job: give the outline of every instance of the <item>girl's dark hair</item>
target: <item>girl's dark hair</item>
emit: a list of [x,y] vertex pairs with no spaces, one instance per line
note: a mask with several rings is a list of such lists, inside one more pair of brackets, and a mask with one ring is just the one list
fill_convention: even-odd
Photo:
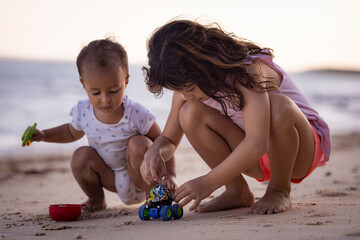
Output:
[[87,45],[83,47],[77,57],[76,64],[80,76],[81,78],[84,67],[88,67],[104,69],[109,68],[120,65],[126,72],[127,75],[128,71],[128,59],[127,54],[123,46],[116,42],[113,37],[108,37],[104,39],[95,40],[91,42]]
[[[148,90],[158,96],[163,93],[163,88],[175,90],[182,90],[195,83],[207,96],[212,98],[221,104],[223,110],[227,115],[226,105],[223,98],[229,99],[232,108],[239,110],[243,108],[244,104],[244,98],[241,92],[236,88],[225,82],[225,79],[221,80],[221,73],[229,73],[234,77],[234,81],[249,89],[256,87],[265,91],[267,90],[250,74],[245,69],[243,60],[248,58],[250,54],[259,53],[264,49],[247,40],[238,37],[230,33],[226,33],[216,24],[213,26],[205,26],[189,20],[174,20],[155,30],[147,42],[148,52],[148,62],[149,68],[143,66],[143,69]],[[264,53],[272,56],[271,52]]]

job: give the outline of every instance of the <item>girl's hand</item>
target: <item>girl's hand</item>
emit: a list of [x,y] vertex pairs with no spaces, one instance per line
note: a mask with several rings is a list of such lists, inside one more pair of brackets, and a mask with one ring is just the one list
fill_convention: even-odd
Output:
[[150,185],[151,183],[156,182],[157,182],[162,179],[163,176],[166,175],[166,167],[165,162],[161,155],[158,152],[154,151],[149,151],[145,153],[144,159],[141,165],[140,170],[142,176],[145,182]]
[[31,142],[38,141],[36,142],[43,141],[45,137],[45,135],[44,131],[37,129],[35,129],[35,131],[31,139],[30,140]]
[[177,187],[177,183],[175,177],[176,176],[171,175],[167,175],[163,178],[162,183],[164,184],[173,192],[175,192],[175,190]]
[[175,200],[176,202],[180,202],[180,207],[182,207],[188,204],[191,200],[195,200],[193,204],[188,210],[192,211],[197,208],[201,201],[210,195],[214,190],[206,179],[206,175],[194,179],[189,181],[185,183],[177,189],[174,195]]

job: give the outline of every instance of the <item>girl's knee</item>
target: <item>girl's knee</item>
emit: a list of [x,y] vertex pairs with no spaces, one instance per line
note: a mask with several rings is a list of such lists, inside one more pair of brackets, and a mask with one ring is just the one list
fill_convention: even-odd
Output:
[[296,110],[296,104],[288,97],[284,95],[278,94],[272,94],[271,96],[270,94],[271,115],[271,128],[277,128],[281,126],[288,125],[285,123],[294,123],[294,119],[293,117]]
[[200,101],[186,101],[180,110],[179,117],[180,124],[183,130],[186,131],[197,125],[197,122],[201,120],[203,115],[205,104]]

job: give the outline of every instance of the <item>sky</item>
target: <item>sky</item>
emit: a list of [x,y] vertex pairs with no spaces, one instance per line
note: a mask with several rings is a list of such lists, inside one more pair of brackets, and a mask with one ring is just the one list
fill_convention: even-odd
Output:
[[130,64],[146,64],[146,41],[154,30],[176,17],[196,20],[202,23],[217,22],[226,31],[251,40],[263,46],[273,48],[275,55],[275,62],[288,71],[301,71],[310,69],[329,68],[360,70],[360,0],[301,0],[296,1],[282,0],[154,0],[150,1],[128,0],[0,0],[0,57],[10,58],[44,60],[64,60],[75,61],[77,55],[83,46],[95,39],[103,38],[110,35],[115,37],[127,50]]

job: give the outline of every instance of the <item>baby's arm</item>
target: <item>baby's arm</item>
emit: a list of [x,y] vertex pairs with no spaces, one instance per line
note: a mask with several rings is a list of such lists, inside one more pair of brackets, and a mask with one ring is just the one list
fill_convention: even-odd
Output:
[[79,131],[75,129],[71,126],[72,125],[68,123],[53,128],[42,130],[36,129],[31,139],[32,142],[35,141],[39,142],[40,141],[58,143],[67,143],[75,141],[79,139],[84,136],[84,132],[83,131]]

